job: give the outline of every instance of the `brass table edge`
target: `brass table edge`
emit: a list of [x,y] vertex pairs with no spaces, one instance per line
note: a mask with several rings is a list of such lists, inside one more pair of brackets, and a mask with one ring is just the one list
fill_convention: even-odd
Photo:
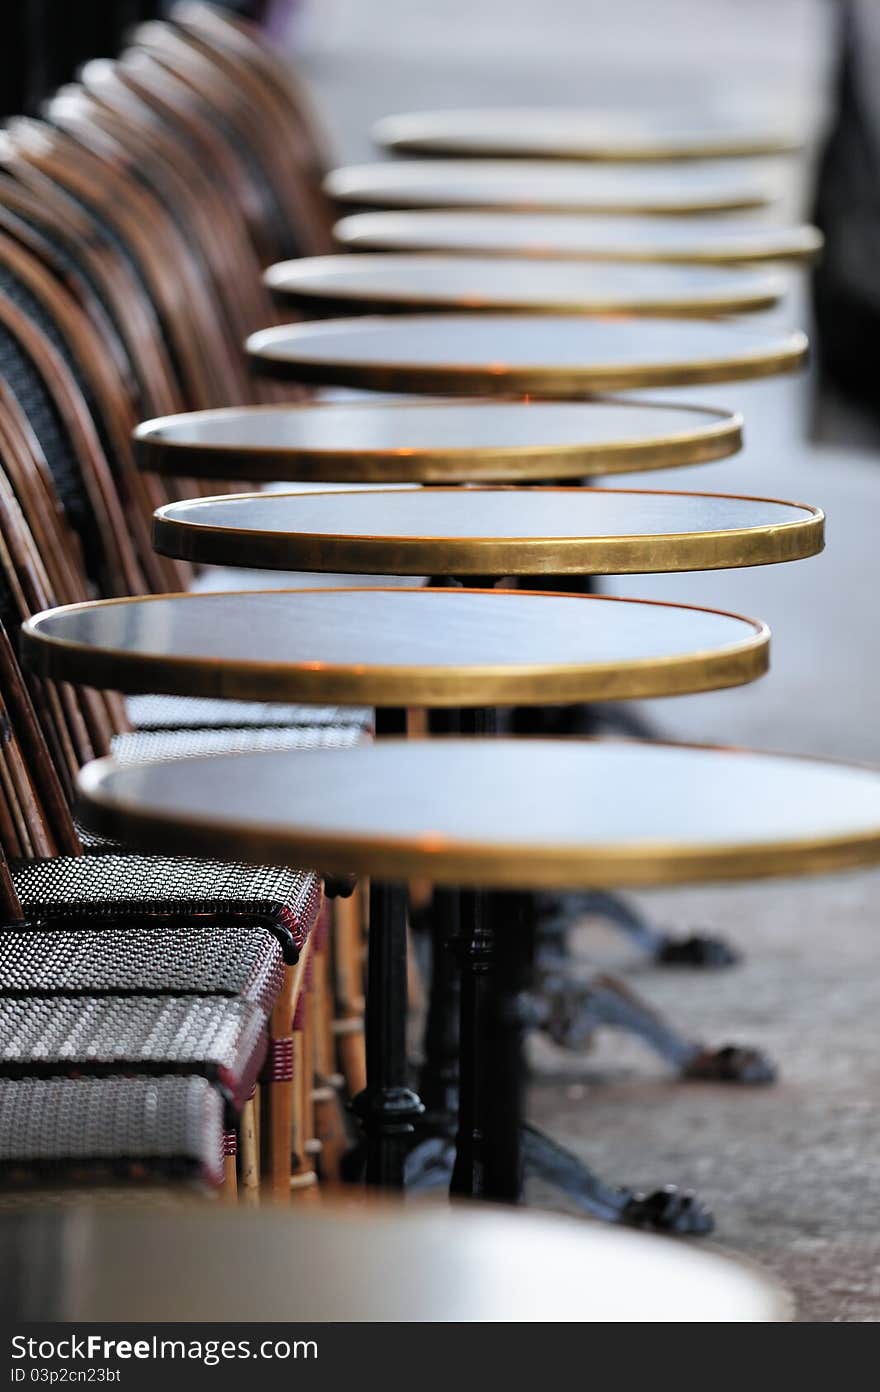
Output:
[[462,138],[394,133],[394,118],[384,117],[373,123],[370,134],[375,145],[386,150],[418,154],[427,159],[483,159],[514,164],[521,159],[555,162],[571,161],[592,164],[666,163],[671,164],[729,159],[776,158],[794,155],[804,150],[805,141],[793,133],[750,137],[720,136],[706,139],[698,145],[683,142],[676,145],[659,138],[618,142],[595,135],[562,151],[548,136],[546,148],[499,150],[497,143],[486,137]]
[[[438,236],[435,246],[427,240],[418,244],[401,244],[379,230],[362,229],[362,221],[368,218],[412,214],[429,219],[433,213],[480,216],[480,210],[467,204],[449,208],[376,203],[367,213],[349,213],[340,218],[331,229],[335,243],[353,253],[387,252],[415,256],[469,257],[606,263],[728,266],[785,263],[810,264],[818,258],[826,242],[820,230],[808,223],[794,225],[786,229],[767,228],[767,232],[787,230],[791,239],[787,247],[782,236],[775,247],[755,245],[737,248],[732,243],[727,246],[697,241],[686,247],[672,248],[649,244],[620,246],[597,244],[580,248],[542,243],[522,246],[481,243],[447,243]],[[561,216],[557,210],[546,209],[524,214],[528,216]],[[505,217],[505,209],[497,208],[498,217]],[[516,210],[506,210],[515,219]]]
[[641,574],[754,566],[805,558],[821,551],[824,545],[824,514],[810,505],[790,504],[804,508],[806,516],[789,522],[721,531],[590,538],[401,537],[250,530],[214,527],[164,516],[164,507],[154,515],[153,541],[158,552],[189,561],[259,568],[358,573],[432,575]]
[[755,350],[712,359],[627,365],[597,364],[578,368],[546,366],[483,368],[466,365],[401,362],[381,364],[356,361],[317,361],[267,353],[249,338],[245,345],[253,371],[267,378],[366,388],[383,391],[405,391],[505,397],[528,395],[576,399],[601,391],[635,390],[645,388],[750,380],[796,371],[806,362],[808,347],[806,336],[798,331],[771,350]]
[[[81,643],[42,634],[40,621],[60,612],[159,602],[173,596],[159,595],[138,599],[107,600],[60,607],[29,619],[22,627],[22,661],[28,669],[46,679],[130,693],[152,692],[229,699],[366,706],[500,706],[659,697],[722,689],[755,681],[769,669],[770,630],[765,623],[723,610],[709,611],[753,626],[751,635],[714,648],[655,657],[597,662],[442,665],[425,664],[323,665],[317,672],[306,664],[262,662],[139,653]],[[564,596],[588,603],[650,605],[703,612],[702,607],[608,596]],[[494,595],[515,597],[515,592],[483,591]],[[189,601],[206,596],[180,595],[172,597]],[[335,587],[317,593],[352,593]],[[450,592],[418,590],[418,594],[446,594]],[[298,591],[263,591],[272,595]]]
[[[418,203],[402,204],[396,196],[393,203],[367,203],[379,211],[509,212],[550,213],[561,215],[664,218],[713,216],[764,209],[779,199],[770,189],[744,189],[720,195],[690,196],[679,202],[635,196],[604,199],[592,198],[560,200],[541,194],[530,200],[527,194],[510,201],[504,199],[482,202],[476,193],[472,202],[439,197],[437,202],[425,200],[431,195],[423,195]],[[334,195],[336,202],[351,206],[365,206],[362,200],[343,200]]]
[[309,311],[319,311],[321,318],[344,317],[348,314],[369,313],[389,314],[418,312],[459,313],[480,310],[493,313],[584,316],[629,315],[640,317],[708,318],[767,310],[777,305],[786,293],[784,284],[772,283],[740,291],[717,291],[700,296],[692,293],[670,294],[664,298],[617,295],[562,299],[522,300],[512,297],[448,296],[425,290],[418,294],[323,289],[315,285],[287,283],[273,275],[271,266],[263,275],[263,282],[277,301]]
[[260,863],[289,861],[291,856],[324,872],[367,874],[390,880],[426,877],[434,883],[482,886],[486,888],[626,888],[814,874],[876,865],[880,859],[880,829],[864,833],[761,843],[735,843],[706,846],[644,841],[621,848],[620,844],[595,845],[587,852],[575,845],[537,848],[528,843],[474,845],[438,840],[431,848],[412,838],[349,837],[320,835],[269,826],[236,827],[217,819],[170,823],[164,815],[118,807],[100,792],[100,777],[115,766],[111,758],[89,764],[79,775],[80,814],[85,825],[98,834],[119,837],[145,850],[179,850],[214,857],[221,853]]
[[[305,481],[362,482],[442,482],[457,478],[471,483],[490,479],[514,481],[568,478],[699,464],[734,455],[743,447],[743,418],[739,412],[723,412],[715,408],[689,407],[677,409],[704,410],[709,419],[704,427],[644,440],[622,438],[618,441],[555,445],[518,445],[374,450],[316,450],[218,444],[190,443],[161,437],[162,423],[180,418],[172,415],[141,423],[133,434],[135,458],[140,470],[171,475],[290,482],[292,469]],[[259,411],[277,407],[255,407]]]

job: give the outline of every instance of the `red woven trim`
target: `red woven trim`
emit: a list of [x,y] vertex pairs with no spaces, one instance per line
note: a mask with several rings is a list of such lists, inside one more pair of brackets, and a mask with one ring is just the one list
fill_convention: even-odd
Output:
[[298,950],[301,950],[310,933],[314,929],[322,903],[322,890],[320,882],[316,882],[306,897],[306,902],[297,910],[287,906],[281,906],[279,913],[280,921],[290,934]]
[[237,1132],[233,1130],[224,1132],[222,1152],[224,1157],[235,1157],[237,1154]]
[[293,1039],[289,1036],[271,1040],[269,1054],[266,1064],[265,1072],[270,1082],[288,1082],[293,1080]]
[[304,1030],[305,1020],[305,1002],[302,990],[297,999],[293,1017],[292,1028],[293,1032],[298,1032]]

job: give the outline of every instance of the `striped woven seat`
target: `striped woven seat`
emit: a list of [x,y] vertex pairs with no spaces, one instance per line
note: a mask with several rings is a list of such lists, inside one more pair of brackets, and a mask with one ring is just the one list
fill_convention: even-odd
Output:
[[[300,748],[349,747],[367,738],[369,733],[361,726],[354,724],[303,725],[268,728],[254,726],[218,728],[211,722],[212,728],[139,730],[117,735],[112,740],[112,752],[117,761],[128,764],[195,756],[273,750],[280,752]],[[223,705],[223,702],[206,702],[207,705]]]
[[238,1113],[252,1093],[268,1049],[264,1012],[249,1002],[193,996],[161,997],[47,995],[23,997],[0,997],[0,1076],[8,1078],[130,1075],[147,1076],[177,1075],[202,1077],[218,1087],[233,1113]]
[[136,1177],[196,1179],[215,1186],[223,1181],[223,1098],[205,1078],[165,1076],[151,1078],[110,1076],[105,1078],[28,1078],[0,1081],[0,1182],[6,1186],[78,1179],[91,1183],[102,1177],[130,1179]]
[[268,1016],[276,1002],[284,980],[283,957],[279,943],[267,928],[203,926],[122,930],[111,927],[68,930],[10,929],[0,933],[0,996],[57,994],[172,995],[198,995],[232,997],[250,1002]]
[[293,963],[316,922],[322,899],[321,880],[313,872],[221,861],[99,853],[86,856],[63,856],[19,862],[11,867],[13,882],[27,921],[35,924],[86,927],[97,921],[116,927],[250,924],[266,926],[278,937],[286,961]]
[[268,703],[156,694],[146,694],[127,697],[126,706],[128,717],[137,731],[185,730],[207,728],[214,730],[254,728],[328,728],[333,729],[368,728],[373,718],[372,710],[361,708],[327,707]]

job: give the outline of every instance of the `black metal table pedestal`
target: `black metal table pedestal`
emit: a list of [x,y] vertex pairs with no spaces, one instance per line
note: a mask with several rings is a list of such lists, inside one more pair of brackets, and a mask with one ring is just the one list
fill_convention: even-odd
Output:
[[[410,1088],[406,1032],[408,997],[407,958],[407,918],[408,896],[406,886],[373,881],[370,887],[368,960],[365,1024],[367,1087],[353,1102],[353,1108],[362,1123],[366,1145],[366,1183],[395,1190],[404,1188],[406,1159],[416,1123],[424,1110],[418,1095]],[[397,709],[375,710],[376,737],[406,734],[406,712]]]

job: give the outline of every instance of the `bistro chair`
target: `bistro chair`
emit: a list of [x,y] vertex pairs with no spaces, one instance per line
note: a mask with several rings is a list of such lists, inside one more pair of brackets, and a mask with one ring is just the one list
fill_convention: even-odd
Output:
[[[299,707],[280,707],[220,701],[189,701],[185,698],[142,697],[142,709],[150,731],[135,737],[116,698],[109,727],[106,715],[96,737],[88,741],[81,730],[65,734],[56,712],[54,723],[45,720],[45,733],[55,751],[56,764],[69,790],[76,766],[113,742],[114,751],[121,758],[173,756],[199,750],[253,747],[295,748],[315,738],[336,742],[358,739],[367,714]],[[50,484],[45,469],[28,468],[28,421],[18,401],[6,392],[13,409],[9,417],[20,425],[16,457],[27,520],[40,530],[41,546],[33,538],[16,563],[20,572],[37,563],[40,556],[70,556],[69,534],[57,499],[48,511],[43,505],[43,494]],[[27,398],[51,458],[68,460],[64,478],[79,482],[78,458],[71,460],[63,427],[65,419],[48,390],[48,374],[41,379],[19,347],[19,341],[10,336],[6,344],[20,375],[29,368]],[[21,620],[49,603],[74,602],[88,596],[94,583],[74,571],[53,588],[48,582],[19,595],[17,618],[9,620],[12,632]],[[361,993],[352,993],[342,1015],[353,1034],[346,1037],[347,1072],[356,1083],[362,1071],[357,1061],[362,1052],[359,1019],[354,1006]],[[12,538],[22,533],[23,517],[15,521],[10,499],[6,524]],[[32,689],[31,694],[41,707],[47,700],[58,703],[59,695]],[[215,724],[217,735],[206,743],[197,727]],[[95,705],[95,693],[80,693],[87,711]],[[345,958],[358,949],[349,929],[343,936],[350,947]],[[38,352],[44,348],[36,329],[28,340]],[[271,739],[260,732],[261,718],[271,732]],[[76,701],[67,719],[79,720]],[[97,574],[104,559],[99,555],[93,566]],[[67,382],[68,392],[75,397],[75,383]],[[308,733],[311,725],[321,732],[313,737]],[[15,326],[20,328],[21,316],[13,316]],[[69,704],[70,693],[60,691]],[[39,482],[44,492],[34,492]],[[9,570],[16,570],[11,557]]]
[[216,296],[226,315],[233,338],[239,342],[247,324],[256,326],[273,318],[273,307],[259,282],[260,262],[242,211],[216,183],[190,142],[183,139],[144,99],[123,81],[119,65],[108,60],[88,64],[81,75],[83,86],[66,88],[46,113],[74,133],[81,127],[85,138],[91,125],[104,129],[128,152],[176,217],[192,228],[208,259]]
[[128,376],[141,412],[152,400],[183,403],[187,400],[179,370],[163,332],[161,322],[141,271],[105,224],[98,223],[91,212],[56,184],[21,161],[8,137],[0,138],[3,171],[0,175],[0,204],[3,230],[41,259],[87,313],[105,339],[105,349],[118,357],[121,373]]
[[[210,290],[208,273],[199,251],[173,221],[152,189],[136,177],[124,154],[109,137],[96,130],[89,148],[63,131],[31,119],[10,122],[9,137],[21,159],[20,171],[25,179],[31,169],[53,181],[89,209],[108,228],[139,269],[157,309],[162,327],[177,361],[190,399],[217,405],[226,404],[244,390],[247,380],[240,357],[234,350]],[[206,342],[213,346],[210,354],[203,352]]]
[[[287,966],[269,1021],[265,1144],[269,1147],[266,1168],[274,1195],[284,1197],[289,1186],[292,1101],[313,1086],[310,1066],[307,1083],[295,1070],[293,1021],[298,1007],[301,1020],[307,1004],[301,1000],[309,935],[317,923],[322,900],[321,882],[315,874],[241,864],[132,855],[108,842],[85,856],[23,683],[17,681],[11,650],[4,638],[7,741],[3,747],[0,774],[0,831],[4,851],[11,859],[7,886],[15,921],[22,919],[48,933],[73,939],[82,932],[123,934],[164,932],[204,934],[259,929],[273,937]],[[80,985],[93,994],[97,981],[107,990],[147,980],[146,968],[136,968],[132,977],[121,963],[111,972],[94,961],[81,969]],[[153,989],[180,989],[182,963],[167,976],[164,961],[159,961]],[[201,967],[199,991],[217,983],[209,968],[213,957],[210,943],[202,949]],[[31,774],[25,752],[32,754]],[[303,1067],[312,1061],[301,1053]]]
[[228,12],[221,12],[216,6],[185,0],[172,8],[170,19],[188,39],[196,41],[201,49],[219,65],[224,63],[231,76],[259,78],[258,91],[268,110],[276,111],[296,131],[299,141],[298,148],[305,168],[319,177],[328,166],[328,156],[319,122],[307,90],[292,66],[282,62],[253,26]]
[[0,1079],[0,1187],[19,1191],[38,1186],[142,1186],[146,1184],[215,1190],[225,1184],[234,1196],[236,1182],[234,1133],[225,1130],[223,1098],[207,1079],[196,1075],[128,1076]]
[[216,49],[210,52],[183,29],[155,20],[134,30],[133,43],[152,54],[199,97],[205,109],[224,125],[264,189],[269,206],[274,206],[282,239],[292,247],[290,255],[315,254],[332,246],[333,210],[310,166],[312,159],[298,125],[289,117],[289,108],[278,108],[275,88],[243,64],[234,67]]

